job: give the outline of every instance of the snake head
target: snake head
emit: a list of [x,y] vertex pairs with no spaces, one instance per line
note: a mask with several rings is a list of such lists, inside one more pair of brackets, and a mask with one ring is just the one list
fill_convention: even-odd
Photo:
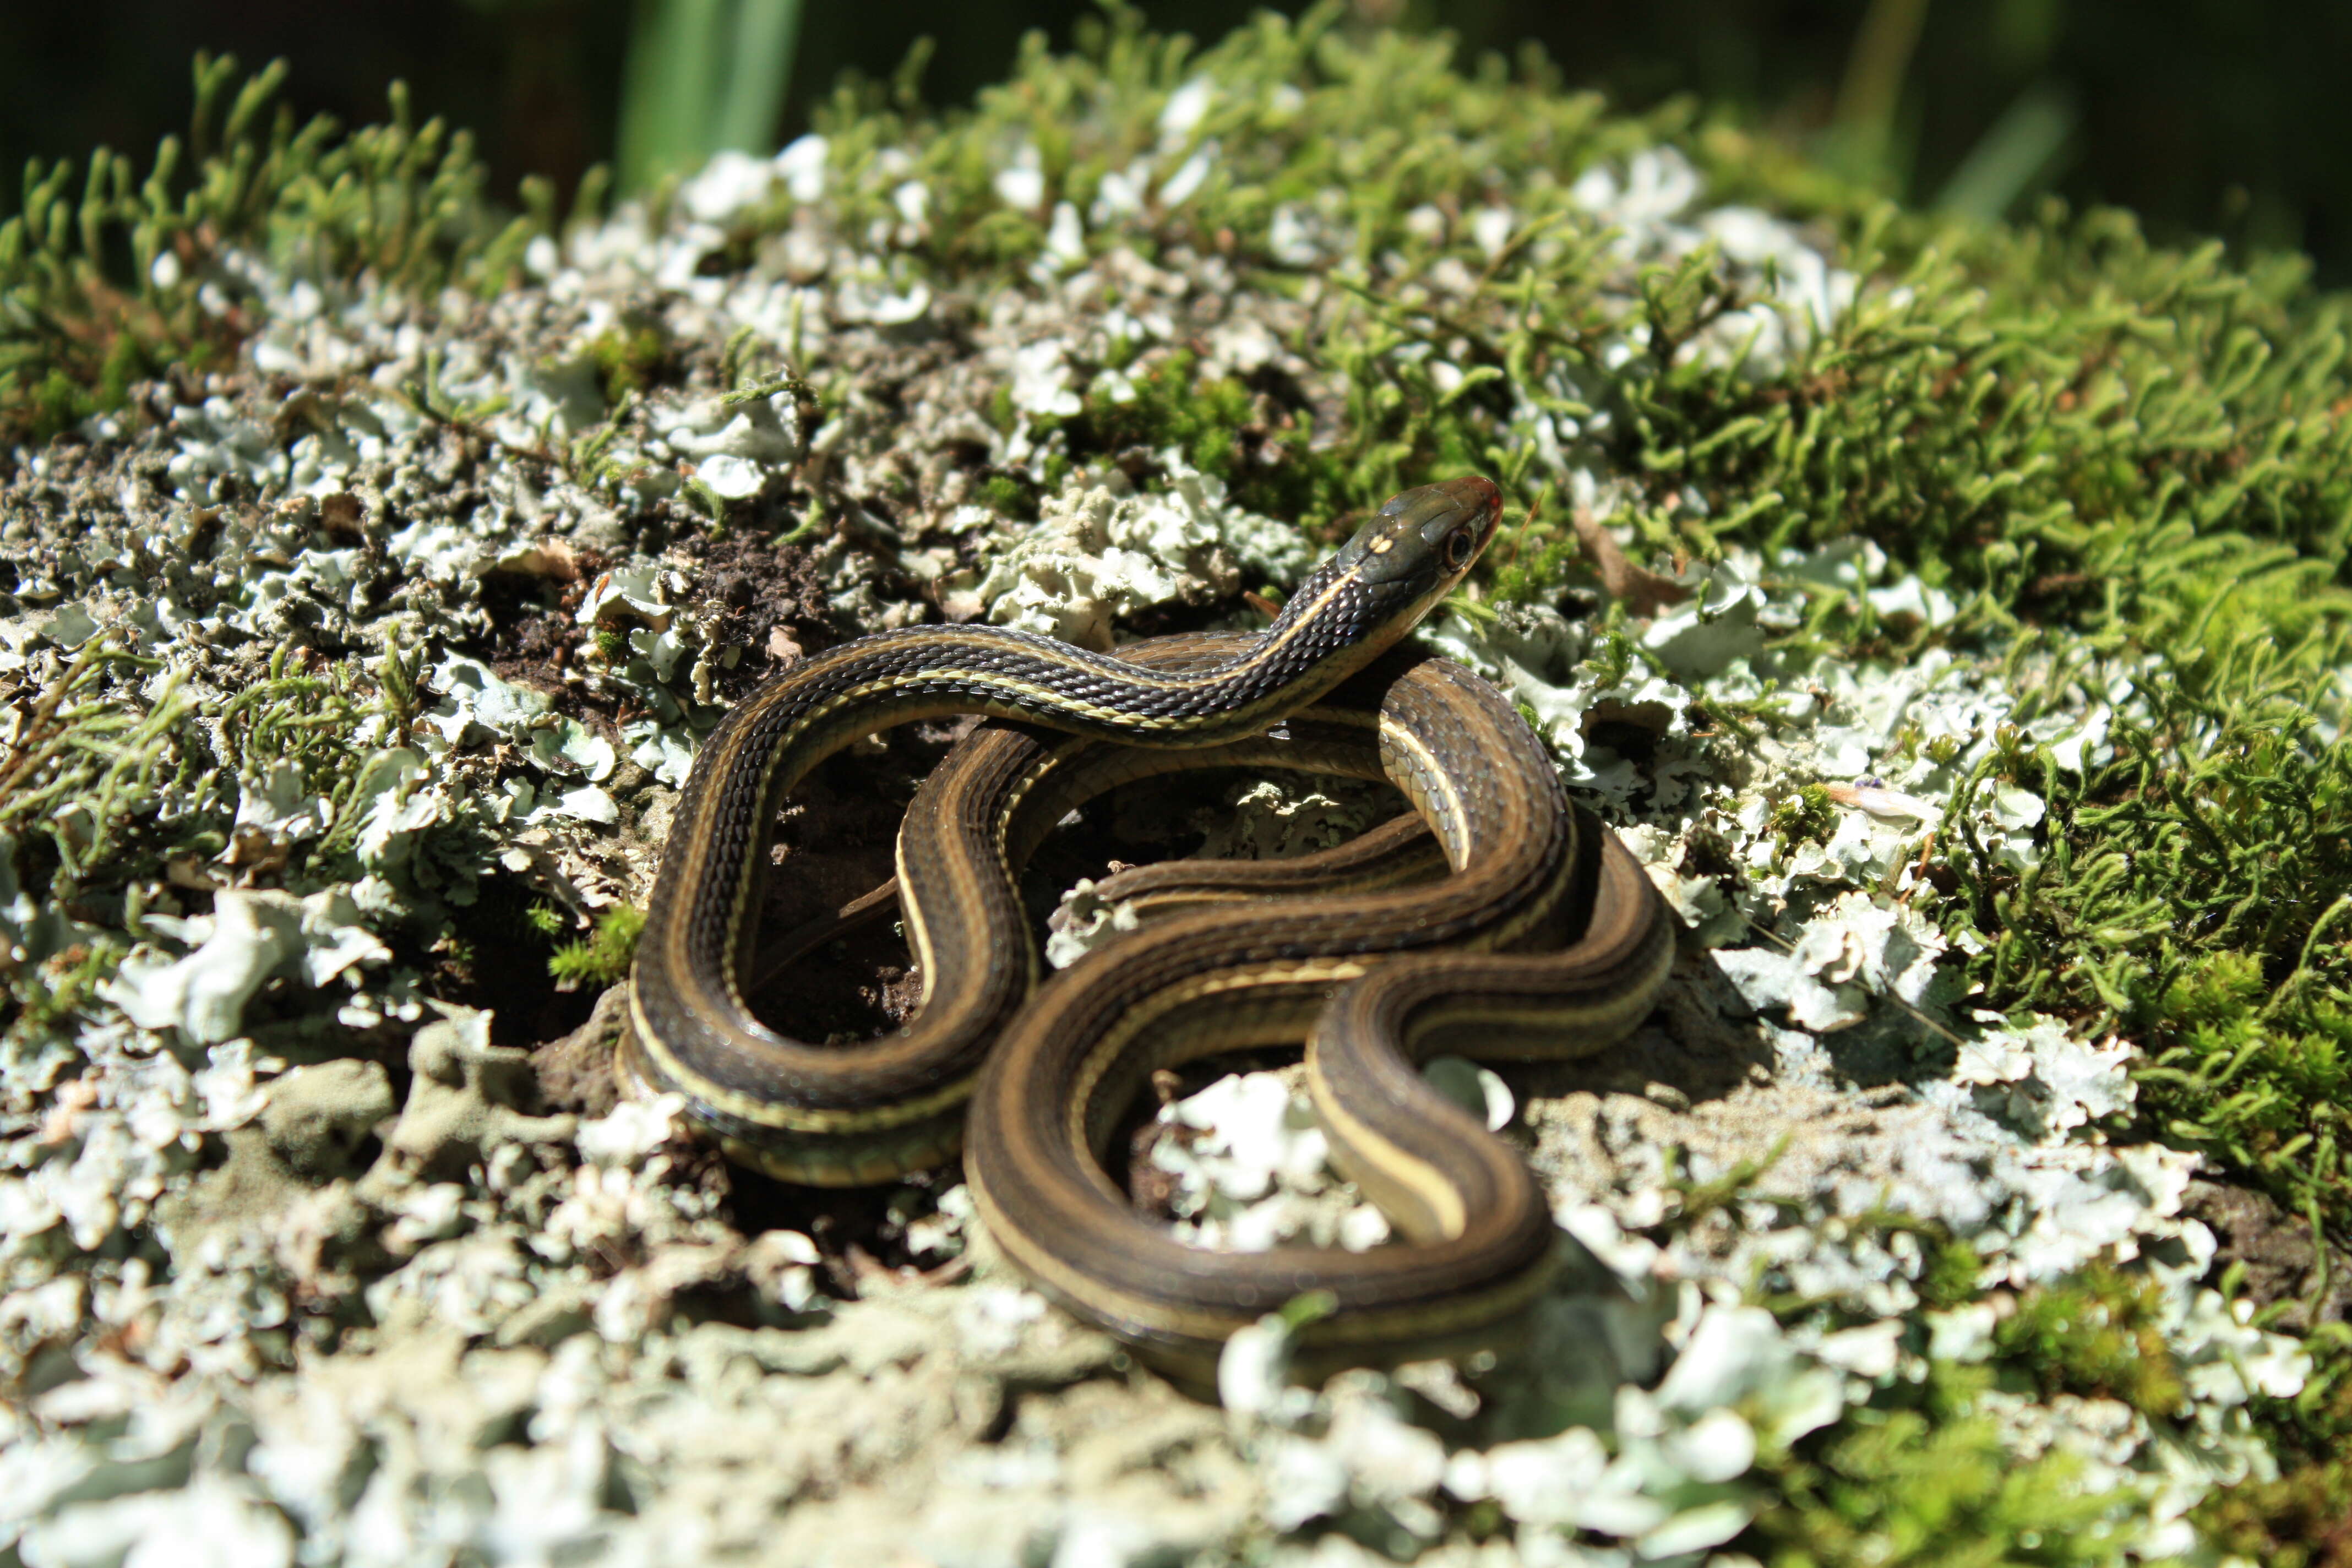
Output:
[[1339,574],[1352,576],[1381,600],[1384,615],[1402,615],[1409,626],[1446,595],[1464,577],[1495,533],[1500,517],[1502,495],[1494,482],[1483,477],[1471,476],[1411,489],[1390,500],[1337,554],[1330,565]]
[[1301,704],[1410,634],[1428,612],[1458,584],[1495,533],[1502,508],[1499,489],[1486,478],[1471,476],[1406,491],[1389,500],[1343,547],[1304,580],[1264,637],[1266,646],[1283,651],[1286,679],[1300,679],[1295,659],[1323,667],[1323,676],[1298,688]]

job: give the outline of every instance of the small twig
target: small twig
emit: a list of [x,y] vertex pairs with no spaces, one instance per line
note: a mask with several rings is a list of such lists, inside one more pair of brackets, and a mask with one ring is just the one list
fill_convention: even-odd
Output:
[[1686,600],[1689,588],[1633,563],[1590,509],[1578,508],[1571,516],[1577,538],[1601,576],[1604,589],[1635,616],[1654,616],[1663,607]]
[[1504,565],[1503,572],[1507,574],[1516,568],[1526,540],[1540,512],[1545,497],[1550,491],[1548,486],[1538,492],[1523,517],[1520,525],[1514,534],[1511,557]]

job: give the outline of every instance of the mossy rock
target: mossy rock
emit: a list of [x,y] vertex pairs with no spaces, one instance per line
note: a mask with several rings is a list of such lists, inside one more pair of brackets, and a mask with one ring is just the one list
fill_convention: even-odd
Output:
[[[394,120],[351,134],[267,118],[277,78],[200,61],[194,158],[37,169],[0,237],[1,672],[16,718],[0,778],[0,915],[9,993],[0,1125],[26,1229],[0,1243],[9,1379],[50,1403],[0,1446],[88,1459],[120,1433],[55,1389],[102,1383],[123,1346],[184,1331],[203,1279],[302,1305],[174,1364],[226,1403],[382,1354],[371,1327],[463,1300],[456,1331],[491,1343],[536,1293],[564,1303],[545,1335],[607,1334],[651,1366],[698,1316],[781,1325],[811,1307],[818,1237],[865,1223],[912,1258],[933,1188],[814,1219],[628,1120],[492,1115],[384,1167],[306,1239],[297,1181],[269,1188],[294,1235],[172,1248],[147,1217],[277,1155],[323,1181],[388,1107],[399,1039],[456,1037],[520,1082],[526,1047],[577,1025],[566,984],[615,980],[691,746],[729,700],[814,645],[950,607],[1071,488],[1097,489],[1128,576],[1092,586],[1135,633],[1203,624],[1398,489],[1475,468],[1506,484],[1510,529],[1439,641],[1507,679],[1576,786],[1630,828],[1766,1021],[1680,1013],[1607,1077],[1544,1083],[1528,1122],[1557,1176],[1583,1105],[1670,1148],[1577,1236],[1630,1268],[1701,1267],[1780,1236],[1883,1269],[1868,1289],[1778,1264],[1688,1287],[1681,1344],[1748,1343],[1772,1384],[1727,1383],[1706,1440],[1749,1460],[1715,1476],[1692,1423],[1645,1436],[1638,1400],[1615,1411],[1620,1490],[1664,1512],[1639,1529],[1542,1511],[1494,1476],[1340,1500],[1276,1528],[1246,1495],[1328,1432],[1226,1434],[1156,1386],[1031,1387],[1005,1365],[1103,1365],[1096,1351],[1003,1350],[919,1294],[863,1379],[905,1389],[902,1473],[851,1464],[842,1495],[886,1500],[1026,1421],[1078,1454],[1091,1399],[1181,1457],[1198,1509],[1151,1493],[1149,1548],[1304,1561],[1304,1526],[1406,1553],[1511,1530],[1790,1562],[2106,1561],[2206,1545],[2313,1563],[2347,1486],[2343,1327],[2257,1298],[2180,1204],[2191,1151],[2272,1226],[2308,1229],[2315,1304],[2352,1227],[2344,1052],[2352,1046],[2351,402],[2344,300],[2311,290],[2298,258],[2156,247],[2112,210],[1976,226],[1896,209],[1770,142],[1679,110],[1629,119],[1555,79],[1315,13],[1197,48],[1117,20],[947,116],[849,89],[774,163],[734,157],[617,211],[499,210],[461,134]],[[2015,1219],[1808,1206],[1813,1140],[1840,1117],[1942,1116],[2138,1216],[2062,1265],[2018,1174]],[[806,808],[794,857],[826,899],[873,870],[850,843],[937,753],[919,737],[868,756]],[[146,976],[245,961],[243,1036],[219,1046],[126,1024],[119,966],[143,943]],[[270,1551],[278,1509],[328,1541],[359,1492],[278,1490],[239,1415],[192,1460]],[[1742,1038],[1821,1121],[1775,1143],[1691,1070],[1707,1026]],[[348,900],[264,965],[206,923],[213,889],[260,886]],[[365,1084],[315,1129],[232,1109],[282,1047]],[[576,1479],[583,1542],[696,1503],[632,1458]],[[1468,1452],[1502,1439],[1405,1379],[1378,1394]],[[1612,1419],[1561,1392],[1519,1458],[1568,1465],[1562,1431]],[[63,1541],[100,1481],[0,1521]],[[767,1367],[682,1369],[735,1420]],[[109,1211],[68,1169],[119,1144],[125,1199]],[[1391,1430],[1351,1384],[1326,1397],[1333,1433]],[[904,974],[839,984],[845,1018],[887,1010]],[[2211,1469],[2180,1492],[2148,1457],[2168,1444]],[[1014,1542],[1076,1541],[1095,1523],[1061,1513]],[[2068,1451],[2095,1417],[2134,1458]],[[294,1442],[266,1395],[261,1448]]]

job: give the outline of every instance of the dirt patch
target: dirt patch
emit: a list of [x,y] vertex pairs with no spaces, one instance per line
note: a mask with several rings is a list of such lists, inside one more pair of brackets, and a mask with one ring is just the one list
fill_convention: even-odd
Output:
[[2309,1224],[2263,1192],[2200,1178],[2189,1184],[2181,1212],[2209,1226],[2219,1244],[2212,1268],[2216,1276],[2236,1265],[2243,1265],[2244,1297],[2258,1308],[2287,1303],[2273,1327],[2304,1334],[2319,1323],[2345,1321],[2352,1312],[2352,1254],[2330,1246],[2324,1289],[2314,1313],[2312,1297],[2316,1286],[2318,1256]]
[[609,987],[597,996],[586,1022],[575,1029],[537,1047],[532,1058],[542,1100],[551,1110],[576,1112],[593,1118],[607,1115],[619,1101],[619,1089],[614,1058],[627,1015],[628,986],[624,983]]
[[722,616],[710,633],[715,647],[740,647],[744,651],[730,668],[722,663],[716,682],[719,693],[729,701],[740,700],[770,677],[840,640],[825,601],[824,580],[814,550],[752,538],[733,537],[721,540],[697,539],[681,544],[698,563],[692,587],[695,602],[719,606]]

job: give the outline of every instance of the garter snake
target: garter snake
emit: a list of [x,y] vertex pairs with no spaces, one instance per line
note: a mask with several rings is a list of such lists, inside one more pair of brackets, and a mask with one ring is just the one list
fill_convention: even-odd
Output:
[[[1320,700],[1398,638],[1457,581],[1492,533],[1500,501],[1486,480],[1461,480],[1399,497],[1305,584],[1272,627],[1225,650],[1171,649],[1132,664],[991,628],[925,628],[861,639],[788,672],[732,711],[705,746],[680,801],[636,959],[624,1060],[639,1089],[677,1090],[733,1157],[791,1179],[833,1184],[878,1181],[951,1154],[971,1100],[967,1171],[984,1221],[1006,1254],[1063,1303],[1177,1370],[1198,1372],[1234,1328],[1307,1290],[1328,1291],[1339,1310],[1309,1331],[1307,1365],[1383,1360],[1485,1341],[1540,1286],[1553,1237],[1541,1194],[1514,1152],[1425,1086],[1404,1059],[1454,1047],[1482,1055],[1578,1055],[1614,1040],[1647,1012],[1672,951],[1670,920],[1623,847],[1564,800],[1542,748],[1493,689],[1444,660],[1397,658],[1360,695]],[[1423,887],[1170,918],[1057,975],[1024,1011],[1034,959],[1007,871],[1070,804],[1122,777],[1217,760],[1389,776],[1433,829],[1452,875]],[[1068,741],[999,725],[977,734],[923,787],[900,835],[900,880],[927,991],[912,1027],[864,1047],[820,1048],[784,1039],[750,1014],[738,978],[751,955],[766,826],[783,794],[825,753],[888,723],[974,710],[1066,732]],[[1341,1167],[1369,1190],[1416,1245],[1366,1253],[1213,1254],[1186,1247],[1136,1216],[1101,1166],[1112,1130],[1152,1069],[1241,1045],[1309,1038],[1309,1081]],[[1277,871],[1207,892],[1176,887],[1178,904],[1278,891]]]
[[[960,935],[972,951],[929,951],[929,921],[915,930],[928,992],[914,1029],[845,1050],[795,1041],[765,1026],[746,1005],[740,977],[753,957],[770,826],[786,794],[824,757],[870,732],[921,719],[977,712],[1140,747],[1196,748],[1251,737],[1321,696],[1393,645],[1460,581],[1494,533],[1502,503],[1491,480],[1467,477],[1397,496],[1301,584],[1271,626],[1215,662],[1162,670],[996,626],[924,626],[867,636],[814,657],[774,678],[729,711],[701,747],[677,801],[634,960],[623,1072],[638,1089],[677,1092],[731,1156],[785,1178],[829,1185],[873,1183],[948,1156],[992,1032],[1027,991],[1026,939],[1004,939],[1016,921],[1002,865],[963,868],[948,899],[971,920],[939,922],[939,941]],[[972,977],[971,984],[942,994],[940,974]]]
[[[1622,843],[1565,798],[1541,745],[1497,690],[1457,665],[1426,657],[1387,668],[1376,710],[1358,710],[1359,742],[1414,805],[1442,847],[1452,875],[1419,886],[1171,915],[1089,954],[1045,984],[1010,1025],[982,1070],[967,1124],[966,1175],[991,1237],[1015,1264],[1073,1313],[1128,1341],[1157,1365],[1199,1384],[1232,1331],[1297,1297],[1323,1293],[1331,1310],[1300,1334],[1296,1365],[1304,1373],[1486,1346],[1506,1331],[1549,1278],[1556,1235],[1543,1194],[1516,1152],[1419,1077],[1416,1062],[1447,1051],[1492,1059],[1580,1057],[1618,1040],[1648,1013],[1674,955],[1674,921]],[[1105,1167],[1113,1134],[1153,1073],[1220,1050],[1306,1040],[1308,1087],[1338,1166],[1372,1197],[1412,1245],[1357,1253],[1306,1247],[1227,1253],[1192,1247],[1137,1214]]]

